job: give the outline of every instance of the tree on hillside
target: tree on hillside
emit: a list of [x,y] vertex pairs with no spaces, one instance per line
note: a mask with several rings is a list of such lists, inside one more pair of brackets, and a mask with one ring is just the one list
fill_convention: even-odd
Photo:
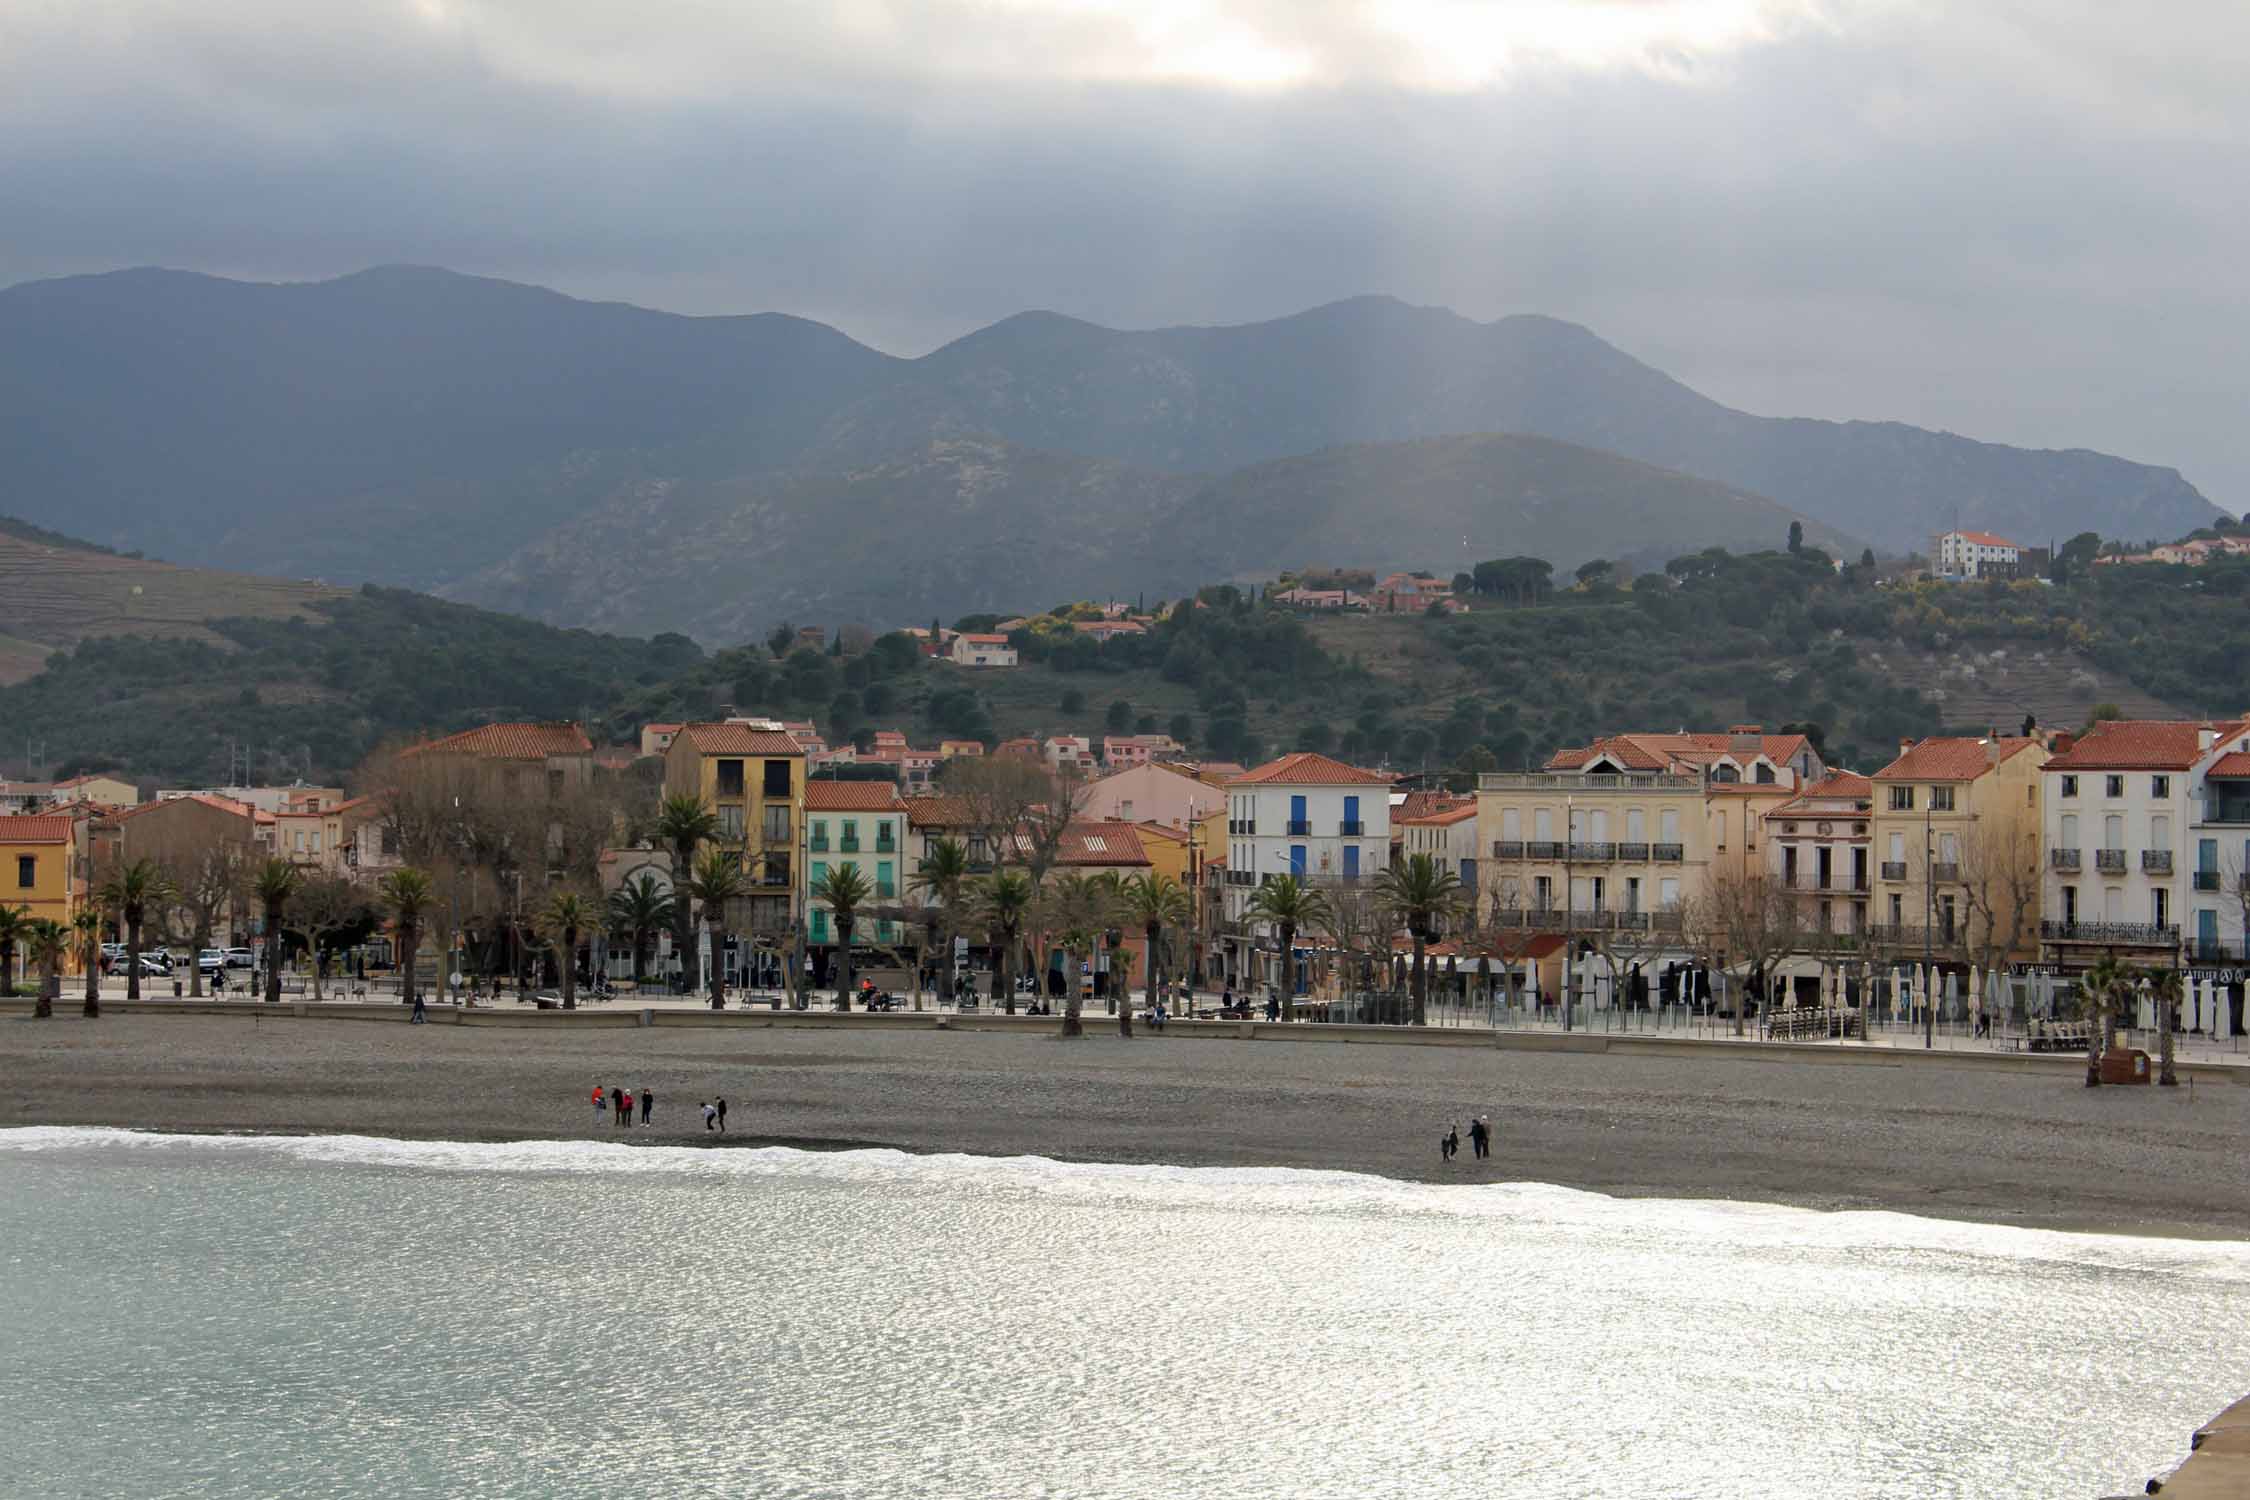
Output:
[[1133,708],[1128,700],[1118,699],[1112,701],[1105,714],[1105,727],[1110,734],[1120,735],[1129,732],[1133,721]]
[[1574,571],[1580,587],[1592,590],[1611,584],[1617,568],[1610,560],[1597,558],[1582,564]]
[[1791,555],[1800,553],[1803,549],[1804,531],[1802,521],[1792,520],[1788,528],[1786,548]]
[[790,622],[784,621],[775,626],[765,637],[765,644],[775,659],[782,659],[788,655],[796,640],[796,628]]

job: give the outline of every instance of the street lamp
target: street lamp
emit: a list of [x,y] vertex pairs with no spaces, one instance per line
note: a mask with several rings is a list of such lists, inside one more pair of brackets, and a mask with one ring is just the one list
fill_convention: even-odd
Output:
[[1925,1015],[1925,1050],[1934,1049],[1934,1008],[1930,991],[1934,986],[1934,960],[1932,950],[1932,930],[1934,923],[1934,848],[1932,828],[1932,808],[1925,797],[1925,954],[1922,1003]]
[[1572,1013],[1576,975],[1575,952],[1575,888],[1573,872],[1575,823],[1574,796],[1566,795],[1566,807],[1564,851],[1565,881],[1565,947],[1563,953],[1563,992],[1562,997],[1563,1029],[1567,1032],[1572,1029]]

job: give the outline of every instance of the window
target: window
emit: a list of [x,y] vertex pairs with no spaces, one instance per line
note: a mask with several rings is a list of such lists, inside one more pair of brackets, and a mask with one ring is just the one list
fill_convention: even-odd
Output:
[[727,841],[737,843],[742,841],[745,830],[745,810],[741,805],[719,806],[717,814],[720,836]]
[[1889,806],[1892,811],[1911,811],[1914,806],[1914,792],[1912,786],[1894,786],[1890,788]]
[[1626,841],[1634,843],[1646,843],[1645,822],[1645,812],[1641,809],[1635,808],[1627,810],[1626,819]]
[[1949,812],[1955,809],[1955,789],[1949,785],[1934,785],[1929,789],[1930,809],[1937,812]]
[[549,800],[557,800],[563,795],[565,779],[564,772],[560,769],[549,769],[546,773],[546,790]]
[[1715,814],[1714,824],[1716,847],[1722,851],[1726,849],[1727,831],[1727,814],[1722,810]]
[[1359,846],[1346,844],[1343,850],[1343,873],[1347,880],[1357,879],[1361,872]]
[[1306,875],[1307,851],[1305,844],[1292,844],[1289,850],[1289,874],[1293,877],[1301,879]]
[[1342,832],[1346,835],[1356,835],[1361,832],[1361,822],[1360,799],[1357,795],[1347,795],[1344,799],[1344,807],[1342,819]]
[[1609,842],[1608,814],[1605,810],[1595,809],[1591,817],[1591,837],[1596,842]]
[[2150,795],[2155,798],[2168,798],[2170,794],[2169,789],[2170,776],[2166,775],[2152,775],[2151,780]]
[[2105,796],[2111,798],[2121,798],[2124,794],[2124,779],[2122,775],[2110,775],[2105,777]]
[[1520,809],[1513,807],[1507,807],[1502,810],[1501,840],[1512,842],[1520,842],[1522,838]]
[[2062,887],[2063,907],[2063,919],[2066,925],[2075,925],[2077,921],[2078,895],[2076,886],[2067,885]]
[[767,798],[790,798],[792,790],[791,761],[782,759],[770,759],[763,762],[762,783],[762,795]]
[[742,759],[726,758],[715,761],[716,777],[716,795],[720,798],[742,798],[745,790],[745,763]]
[[1761,762],[1756,766],[1755,775],[1755,781],[1759,784],[1772,785],[1777,780],[1773,766]]
[[2060,796],[2067,798],[2075,798],[2078,794],[2078,776],[2069,774],[2060,776]]
[[790,838],[791,809],[786,803],[779,805],[768,805],[763,810],[762,839],[768,845],[786,844]]
[[1674,846],[1680,842],[1679,831],[1679,814],[1677,809],[1666,808],[1662,811],[1660,820],[1661,842]]
[[810,865],[810,886],[816,893],[826,878],[828,867],[827,861],[813,861]]
[[879,899],[892,899],[896,894],[894,882],[894,867],[892,861],[880,861],[877,868],[877,876],[876,893]]
[[18,855],[17,860],[17,882],[19,889],[32,889],[36,883],[36,855]]
[[1894,893],[1889,898],[1889,922],[1891,926],[1896,927],[1902,925],[1903,921],[1902,910],[1902,899],[1900,895]]
[[385,826],[380,831],[378,843],[381,855],[387,858],[394,858],[399,856],[401,846],[399,832],[395,827]]
[[2160,885],[2153,889],[2152,917],[2155,926],[2161,927],[2170,926],[2169,893],[2168,889]]
[[1533,841],[1543,843],[1553,842],[1553,810],[1543,807],[1534,810],[1534,830]]
[[2169,851],[2171,847],[2169,816],[2160,814],[2151,817],[2150,823],[2149,846],[2152,851]]
[[2061,830],[2061,847],[2072,850],[2080,849],[2078,816],[2074,813],[2067,813],[2062,815],[2060,822]]

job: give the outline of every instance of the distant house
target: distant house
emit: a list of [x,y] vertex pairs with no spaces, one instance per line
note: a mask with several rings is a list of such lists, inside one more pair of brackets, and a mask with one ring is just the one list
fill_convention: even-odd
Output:
[[1378,581],[1368,596],[1369,607],[1377,612],[1394,614],[1421,613],[1436,603],[1449,608],[1457,607],[1449,581],[1404,572],[1392,574]]
[[639,739],[640,753],[645,756],[664,755],[682,726],[678,722],[666,723],[648,723],[641,728]]
[[1367,601],[1364,596],[1346,589],[1314,589],[1299,587],[1269,595],[1269,600],[1294,608],[1321,611],[1341,611],[1351,609],[1366,609]]
[[1138,636],[1147,634],[1144,625],[1129,619],[1104,619],[1100,620],[1075,622],[1073,628],[1076,632],[1090,637],[1099,642],[1106,642],[1121,636]]
[[948,659],[957,665],[969,667],[1010,668],[1018,666],[1018,655],[1005,634],[963,633],[953,639]]

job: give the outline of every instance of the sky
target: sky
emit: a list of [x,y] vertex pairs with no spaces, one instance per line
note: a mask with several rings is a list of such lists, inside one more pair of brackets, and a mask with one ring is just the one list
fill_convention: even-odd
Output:
[[2250,51],[2250,4],[2225,0],[1293,0],[0,0],[0,283],[149,263],[261,279],[317,279],[383,263],[422,262],[685,312],[794,311],[905,355],[1034,306],[1123,327],[1253,321],[1372,291],[1485,319],[1529,311],[1569,318],[1718,399],[1762,414],[1900,420],[2026,446],[2095,448],[2177,468],[2224,507],[2250,508],[2250,426],[2237,413],[2250,341],[2250,96],[2236,74]]

